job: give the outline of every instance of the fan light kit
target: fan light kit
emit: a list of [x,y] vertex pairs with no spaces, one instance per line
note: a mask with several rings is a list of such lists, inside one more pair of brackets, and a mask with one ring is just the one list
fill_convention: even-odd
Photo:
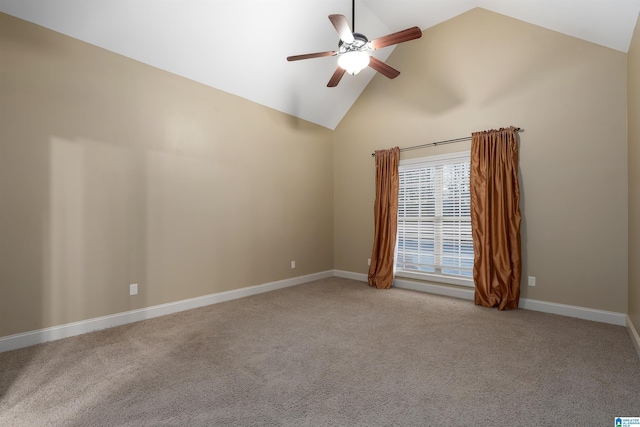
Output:
[[[327,86],[334,87],[338,84],[345,72],[354,75],[368,66],[391,79],[396,77],[401,73],[368,53],[371,51],[422,37],[422,32],[419,27],[414,27],[369,41],[366,36],[352,31],[344,15],[333,14],[328,17],[338,33],[340,40],[337,51],[331,51],[299,55],[289,56],[287,61],[294,61],[329,56],[338,56],[338,66]],[[355,28],[355,0],[352,0],[352,6],[353,28]]]
[[348,74],[354,75],[358,73],[369,65],[370,61],[370,57],[366,52],[358,51],[352,51],[342,54],[338,59],[338,65],[345,70]]

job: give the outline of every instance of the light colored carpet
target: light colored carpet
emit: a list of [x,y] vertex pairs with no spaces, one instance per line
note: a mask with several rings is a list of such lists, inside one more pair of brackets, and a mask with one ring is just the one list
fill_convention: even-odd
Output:
[[523,310],[505,312],[474,306],[472,302],[397,289],[376,291],[361,282],[332,278],[199,309],[0,354],[0,426],[210,426],[214,425],[307,426],[424,426],[457,425],[492,426],[611,426],[615,416],[640,416],[640,361],[624,327]]

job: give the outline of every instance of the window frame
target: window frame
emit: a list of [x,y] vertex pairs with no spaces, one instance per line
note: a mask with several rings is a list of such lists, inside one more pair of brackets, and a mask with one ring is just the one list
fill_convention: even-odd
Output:
[[[439,274],[435,272],[425,272],[407,269],[400,269],[397,267],[398,263],[398,245],[400,237],[400,232],[398,231],[396,239],[396,246],[394,264],[395,275],[398,277],[414,279],[432,282],[448,284],[469,287],[474,287],[473,277],[466,278],[461,276]],[[453,163],[457,160],[465,160],[470,163],[470,150],[422,157],[411,159],[401,160],[399,164],[399,172],[408,169],[417,169],[421,166],[433,166],[440,162]],[[442,203],[441,197],[436,203]],[[398,212],[398,223],[400,219],[400,212]]]

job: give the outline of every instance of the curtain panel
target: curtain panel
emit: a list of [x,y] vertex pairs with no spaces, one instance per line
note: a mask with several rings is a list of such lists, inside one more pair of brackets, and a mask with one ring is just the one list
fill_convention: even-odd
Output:
[[470,179],[472,232],[474,248],[474,265],[473,274],[475,286],[474,304],[489,307],[496,307],[500,310],[517,308],[519,304],[521,272],[521,244],[520,229],[521,217],[519,205],[518,159],[517,128],[512,128],[472,133]]
[[399,180],[398,168],[400,151],[397,146],[388,150],[379,150],[375,152],[376,174],[376,193],[374,207],[374,240],[370,266],[368,274],[368,284],[379,289],[387,289],[392,286],[394,277],[395,252],[397,229]]

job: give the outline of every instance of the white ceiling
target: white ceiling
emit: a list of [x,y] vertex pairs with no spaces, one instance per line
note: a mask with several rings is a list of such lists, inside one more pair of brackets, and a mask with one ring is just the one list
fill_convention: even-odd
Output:
[[[332,129],[336,127],[374,75],[370,68],[355,76],[345,75],[337,88],[327,88],[326,84],[336,67],[337,60],[334,56],[287,63],[286,56],[337,49],[338,37],[327,16],[334,13],[344,14],[351,23],[351,1],[347,0],[0,0],[1,11],[148,64]],[[356,30],[372,39],[413,26],[426,29],[476,7],[480,7],[627,53],[640,9],[640,0],[356,0]],[[374,53],[377,58],[385,60],[394,48],[388,47]],[[419,39],[406,43],[420,43]]]

